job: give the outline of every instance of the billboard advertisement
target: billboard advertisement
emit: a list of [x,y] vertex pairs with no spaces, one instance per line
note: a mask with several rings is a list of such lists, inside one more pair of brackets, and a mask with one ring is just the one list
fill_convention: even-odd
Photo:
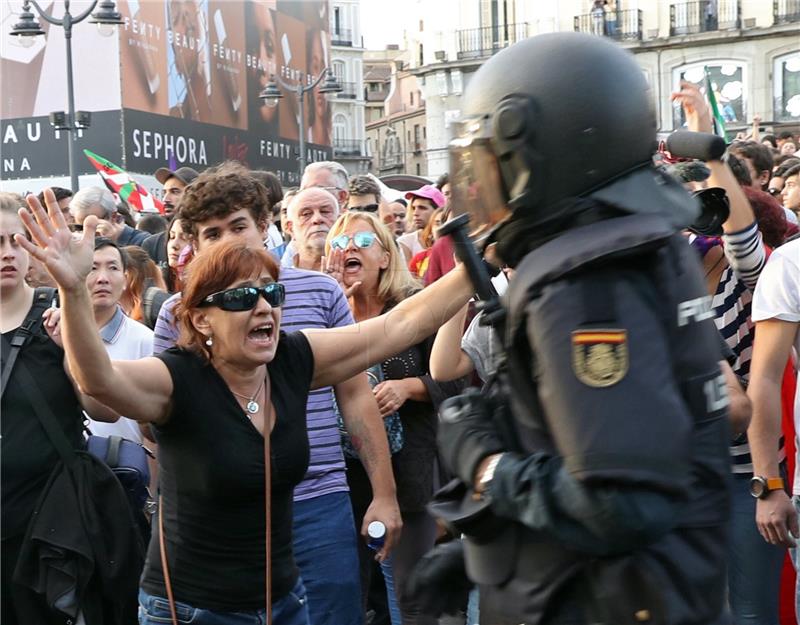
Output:
[[[95,26],[86,22],[76,25],[73,35],[76,109],[93,111],[98,122],[84,132],[80,145],[100,154],[100,135],[106,147],[110,136],[120,144],[106,156],[134,173],[149,174],[168,164],[201,169],[232,157],[252,168],[273,169],[287,185],[297,182],[298,133],[300,124],[297,85],[309,85],[330,62],[329,6],[327,1],[261,0],[116,0],[123,20],[114,37],[102,37]],[[63,30],[42,23],[46,36],[37,38],[31,48],[23,48],[7,34],[17,20],[21,2],[2,3],[2,125],[20,127],[53,111],[67,109]],[[331,158],[331,112],[329,102],[317,89],[305,95],[306,159],[310,161]],[[3,145],[2,159],[14,158],[14,166],[2,167],[2,178],[34,177],[66,173],[66,141],[62,133],[53,149],[64,151],[63,172],[51,172],[52,163],[21,172],[18,162],[37,149],[25,140]],[[283,97],[275,108],[266,106],[258,96],[272,76],[283,82]],[[97,112],[116,112],[117,124],[100,127]],[[46,1],[43,7],[59,17],[64,4]],[[72,2],[74,14],[86,3]]]

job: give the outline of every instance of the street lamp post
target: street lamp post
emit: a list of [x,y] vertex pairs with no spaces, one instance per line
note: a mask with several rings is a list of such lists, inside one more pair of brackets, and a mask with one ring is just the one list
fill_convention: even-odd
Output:
[[[19,20],[9,34],[19,37],[22,46],[32,45],[32,37],[45,34],[31,10],[32,6],[41,18],[52,25],[63,27],[66,45],[68,112],[66,117],[61,113],[51,113],[51,120],[60,120],[53,125],[59,130],[66,130],[68,134],[68,161],[72,192],[78,192],[78,176],[76,168],[76,131],[87,128],[90,122],[90,114],[80,111],[77,119],[74,104],[73,66],[72,59],[72,27],[85,19],[91,14],[90,23],[96,23],[102,35],[111,34],[101,29],[123,23],[120,13],[116,11],[114,0],[93,0],[86,10],[74,17],[70,12],[70,0],[64,0],[64,14],[62,18],[54,18],[46,13],[35,0],[25,0]],[[92,13],[99,2],[98,12]]]
[[330,67],[326,67],[314,81],[310,84],[303,86],[302,81],[294,85],[289,84],[279,77],[272,76],[269,82],[259,96],[267,106],[274,107],[283,96],[282,89],[296,95],[299,105],[299,171],[301,177],[306,167],[305,142],[305,119],[304,115],[306,94],[312,91],[324,79],[324,83],[320,88],[320,93],[327,94],[342,92],[342,87],[336,80],[331,71]]

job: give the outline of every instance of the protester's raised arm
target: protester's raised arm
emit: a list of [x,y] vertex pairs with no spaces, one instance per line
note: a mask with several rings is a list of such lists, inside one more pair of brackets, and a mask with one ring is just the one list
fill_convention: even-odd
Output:
[[85,282],[92,265],[94,242],[97,219],[92,215],[85,221],[83,235],[78,241],[69,230],[52,192],[48,188],[45,192],[46,213],[34,195],[29,195],[27,200],[31,211],[19,210],[20,217],[32,236],[33,243],[17,234],[16,241],[45,265],[48,271],[58,285],[60,295],[62,335],[69,368],[81,391],[121,414],[142,421],[161,421],[166,417],[172,391],[172,382],[165,364],[153,357],[136,361],[112,362],[103,345],[95,325],[89,294]]
[[458,267],[436,282],[402,302],[388,313],[348,327],[321,330],[317,329],[304,330],[314,353],[315,367],[312,389],[335,384],[365,370],[370,366],[404,350],[431,335],[469,300],[473,292],[472,285],[463,267]]

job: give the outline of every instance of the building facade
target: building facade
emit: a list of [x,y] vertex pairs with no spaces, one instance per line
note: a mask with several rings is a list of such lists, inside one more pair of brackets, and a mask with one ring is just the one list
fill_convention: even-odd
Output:
[[343,90],[334,96],[332,103],[332,143],[334,160],[341,162],[352,175],[367,172],[369,161],[366,150],[365,135],[365,108],[363,78],[363,49],[360,18],[360,0],[332,0],[330,7],[331,59],[332,70]]
[[433,4],[412,0],[415,15],[421,18],[410,29],[407,43],[412,73],[418,78],[426,104],[428,174],[435,176],[447,171],[451,121],[459,116],[462,92],[482,63],[498,51],[522,39],[545,32],[578,31],[611,38],[634,52],[652,88],[661,133],[668,133],[682,125],[681,111],[670,103],[670,96],[682,78],[699,83],[707,69],[724,114],[728,132],[746,131],[757,115],[765,131],[800,130],[800,2],[794,0],[759,1],[755,0],[611,0],[566,0],[544,3],[533,0],[441,0]]
[[407,51],[399,51],[395,45],[384,51],[367,51],[364,56],[365,78],[365,97],[367,101],[367,115],[366,132],[368,149],[371,155],[370,172],[378,176],[403,173],[427,176],[427,155],[426,105],[417,77],[410,71]]

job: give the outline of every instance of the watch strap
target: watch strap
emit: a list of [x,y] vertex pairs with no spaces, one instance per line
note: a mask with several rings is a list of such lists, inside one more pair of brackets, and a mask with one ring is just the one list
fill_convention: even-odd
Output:
[[764,478],[766,482],[766,490],[770,492],[772,491],[785,489],[785,480],[781,477],[772,477],[770,478]]

